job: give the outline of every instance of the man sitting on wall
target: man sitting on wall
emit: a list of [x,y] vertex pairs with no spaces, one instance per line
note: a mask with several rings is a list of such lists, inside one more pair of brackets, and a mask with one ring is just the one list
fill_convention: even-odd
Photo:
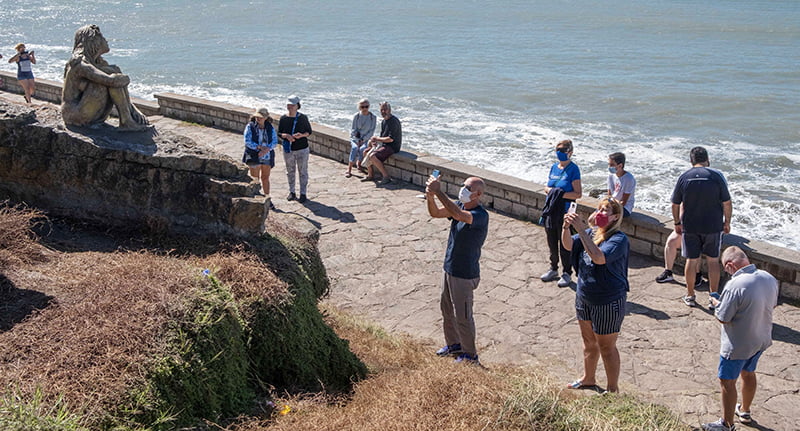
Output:
[[370,139],[369,144],[370,148],[367,154],[369,159],[368,174],[364,181],[374,180],[374,172],[373,167],[377,167],[382,176],[381,184],[387,184],[392,181],[383,163],[392,155],[400,151],[402,139],[401,121],[391,113],[391,105],[387,102],[380,103],[380,111],[382,118],[380,136],[374,136]]

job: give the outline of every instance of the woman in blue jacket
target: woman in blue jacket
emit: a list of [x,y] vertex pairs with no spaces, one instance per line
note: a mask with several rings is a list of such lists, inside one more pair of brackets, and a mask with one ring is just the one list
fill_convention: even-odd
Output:
[[[251,115],[251,119],[244,131],[244,137],[245,149],[242,161],[248,165],[250,175],[255,179],[260,179],[262,191],[265,196],[269,196],[270,192],[270,184],[269,180],[271,169],[275,164],[275,154],[274,149],[278,144],[276,132],[272,125],[272,121],[267,108],[261,108]],[[269,208],[274,209],[271,199]]]

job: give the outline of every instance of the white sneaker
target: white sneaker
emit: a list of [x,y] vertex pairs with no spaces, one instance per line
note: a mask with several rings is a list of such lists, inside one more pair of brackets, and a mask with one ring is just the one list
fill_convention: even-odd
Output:
[[751,423],[752,421],[751,415],[750,412],[746,412],[741,410],[741,404],[737,404],[735,410],[735,414],[738,418],[741,423]]
[[541,280],[547,282],[556,280],[558,277],[558,272],[555,270],[551,269],[545,273],[541,275]]
[[734,424],[727,426],[724,421],[721,417],[718,421],[710,423],[702,424],[701,427],[704,431],[735,431],[736,428]]
[[564,273],[563,273],[560,278],[561,279],[557,282],[558,287],[568,287],[571,283],[571,278],[570,274]]

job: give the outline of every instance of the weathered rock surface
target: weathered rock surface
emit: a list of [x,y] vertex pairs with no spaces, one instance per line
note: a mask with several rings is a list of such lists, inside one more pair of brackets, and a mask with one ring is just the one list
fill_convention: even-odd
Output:
[[152,228],[199,233],[262,232],[267,210],[264,198],[253,198],[258,185],[251,182],[245,168],[228,157],[217,153],[207,145],[171,131],[121,132],[111,125],[88,128],[65,127],[56,108],[48,104],[32,108],[0,101],[0,199],[9,199],[47,209],[52,214],[99,221],[112,226],[138,224]]

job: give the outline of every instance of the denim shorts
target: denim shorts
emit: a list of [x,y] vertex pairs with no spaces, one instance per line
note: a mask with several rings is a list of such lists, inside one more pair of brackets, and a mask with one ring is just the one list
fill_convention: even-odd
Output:
[[763,351],[759,351],[748,359],[740,360],[734,360],[726,359],[720,355],[720,359],[718,369],[718,378],[726,380],[736,380],[742,371],[754,372],[756,368],[759,359]]
[[32,80],[35,78],[34,77],[33,73],[29,71],[27,72],[18,71],[17,75],[17,79],[20,80]]

